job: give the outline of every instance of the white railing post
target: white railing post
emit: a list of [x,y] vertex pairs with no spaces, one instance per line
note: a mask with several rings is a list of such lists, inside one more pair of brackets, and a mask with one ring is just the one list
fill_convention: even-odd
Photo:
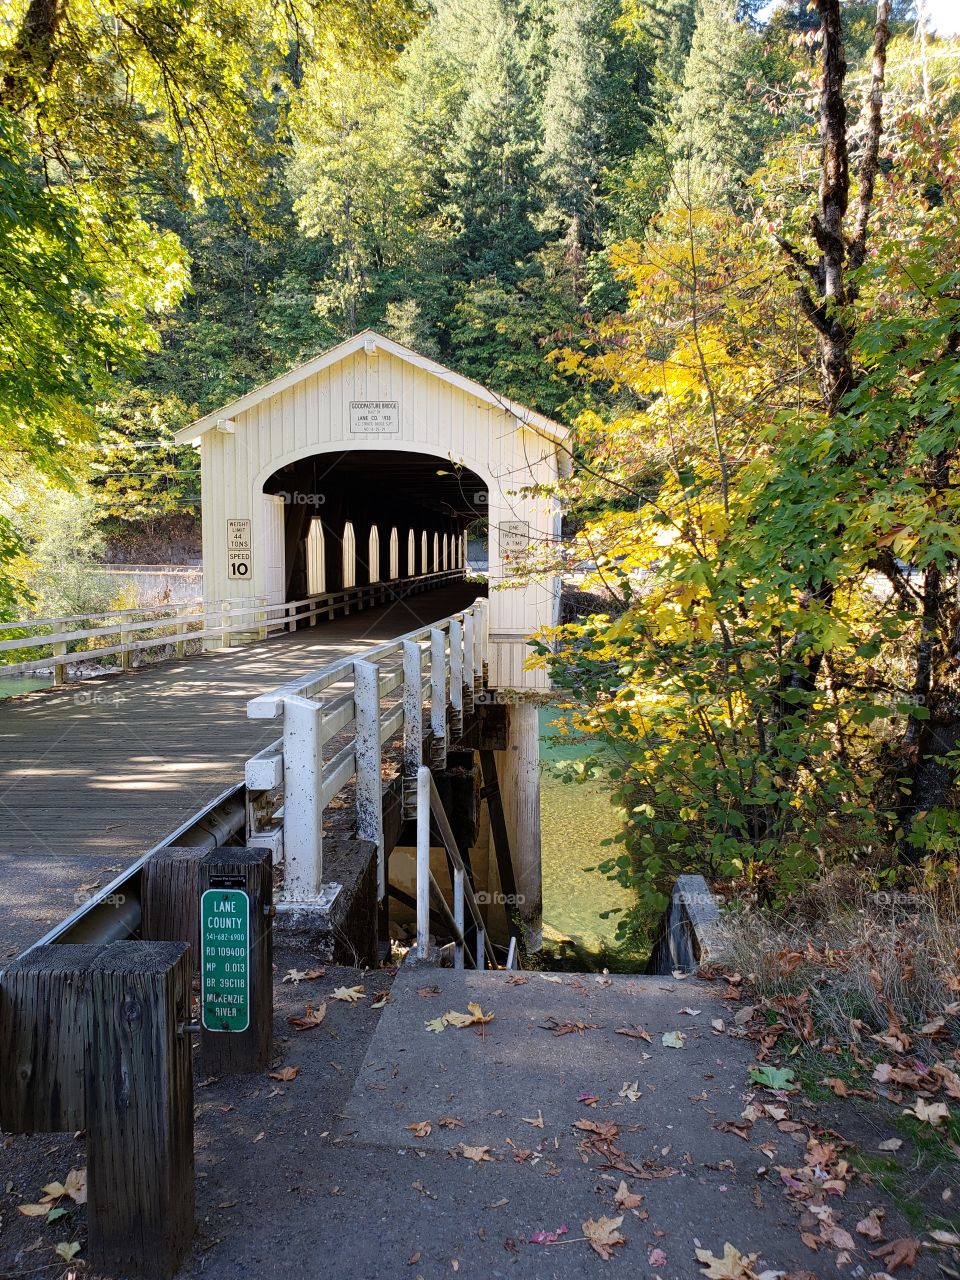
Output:
[[404,773],[408,776],[413,776],[422,764],[423,727],[422,706],[423,695],[422,682],[422,652],[417,641],[403,641],[403,757]]
[[416,836],[416,954],[419,959],[426,959],[428,954],[430,913],[429,899],[430,887],[430,791],[431,775],[428,767],[420,765],[417,775]]
[[311,900],[319,893],[322,880],[322,759],[321,742],[322,706],[318,703],[294,694],[283,697],[283,743],[284,795],[283,810],[285,869],[284,898],[293,901]]
[[450,652],[450,687],[449,694],[455,730],[458,736],[463,731],[463,624],[458,618],[451,618],[449,632]]
[[377,848],[378,884],[378,896],[382,900],[386,892],[386,876],[383,829],[380,724],[380,692],[379,667],[374,663],[358,660],[353,663],[354,673],[356,783],[357,826],[359,838],[374,842]]
[[[67,683],[67,665],[64,663],[54,663],[54,683],[58,686],[63,685]],[[67,654],[67,642],[55,642],[52,646],[52,652],[55,659],[63,657]]]
[[121,650],[121,669],[125,672],[132,670],[132,660],[134,644],[131,644],[128,638],[128,634],[131,624],[121,620],[118,639]]
[[458,868],[453,873],[453,907],[454,921],[460,936],[455,940],[454,961],[454,969],[461,969],[465,968],[464,959],[464,944],[463,940],[465,919],[464,894],[464,871]]
[[464,614],[464,643],[463,682],[466,692],[466,709],[472,712],[474,708],[475,678],[475,634],[476,624],[474,607],[470,607]]
[[430,656],[432,753],[440,762],[444,764],[447,743],[446,720],[447,692],[446,647],[446,633],[442,628],[433,627],[430,634],[431,644]]
[[473,686],[476,693],[482,689],[483,677],[484,647],[484,619],[482,606],[479,601],[475,607],[475,613],[473,633]]

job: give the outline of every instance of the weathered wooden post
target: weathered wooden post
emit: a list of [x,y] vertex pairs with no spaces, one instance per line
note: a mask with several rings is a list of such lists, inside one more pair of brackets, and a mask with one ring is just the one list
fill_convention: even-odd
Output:
[[205,1074],[218,1075],[260,1071],[267,1065],[271,1053],[273,1008],[272,949],[272,854],[268,848],[221,848],[205,855],[200,868],[199,960],[201,991],[201,1066]]
[[175,1273],[193,1235],[194,1215],[192,1069],[188,1034],[192,969],[185,943],[124,941],[100,944],[55,944],[39,947],[13,962],[0,976],[0,1127],[11,1132],[88,1131],[88,1256],[93,1271],[166,1280]]
[[88,1154],[88,1258],[93,1271],[165,1278],[173,1275],[192,1239],[194,1222],[193,1099],[191,1054],[188,1028],[192,970],[186,944],[125,942],[111,945],[92,962],[90,973],[90,1044],[86,1074]]
[[[67,684],[67,664],[60,662],[54,662],[54,684],[58,686]],[[53,643],[52,648],[54,659],[63,658],[67,653],[67,643],[62,641]]]

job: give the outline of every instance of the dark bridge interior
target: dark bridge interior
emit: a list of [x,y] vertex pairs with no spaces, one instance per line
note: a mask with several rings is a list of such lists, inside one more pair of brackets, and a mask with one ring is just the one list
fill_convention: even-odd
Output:
[[487,521],[487,485],[473,472],[440,456],[387,450],[363,450],[312,455],[280,469],[264,484],[264,492],[284,497],[286,600],[376,582],[464,568],[463,532]]

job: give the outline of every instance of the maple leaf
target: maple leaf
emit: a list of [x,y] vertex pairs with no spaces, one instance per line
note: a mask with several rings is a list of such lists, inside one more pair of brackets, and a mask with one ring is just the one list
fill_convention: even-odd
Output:
[[327,1008],[325,1001],[316,1007],[307,1004],[304,1016],[288,1018],[288,1023],[299,1029],[310,1029],[319,1026],[326,1016]]
[[622,1246],[626,1243],[626,1239],[619,1230],[623,1220],[623,1215],[613,1218],[602,1216],[595,1220],[591,1218],[581,1224],[584,1237],[588,1240],[594,1251],[604,1260],[608,1260],[613,1256],[612,1252],[614,1248]]
[[302,981],[310,981],[325,976],[325,968],[317,968],[305,971],[302,971],[292,968],[287,971],[282,979],[282,983],[290,983],[297,985]]
[[711,1280],[758,1280],[752,1266],[757,1260],[758,1255],[754,1254],[745,1256],[728,1241],[724,1246],[723,1258],[716,1257],[710,1250],[696,1248],[696,1256],[699,1262],[706,1265],[701,1267],[703,1274]]
[[946,1104],[941,1102],[928,1103],[923,1099],[918,1097],[915,1101],[912,1108],[907,1108],[903,1110],[903,1115],[911,1115],[923,1122],[929,1124],[933,1127],[938,1127],[942,1121],[950,1118],[950,1111]]
[[882,1248],[870,1252],[870,1256],[876,1258],[883,1258],[887,1269],[891,1274],[901,1266],[914,1267],[921,1242],[913,1238],[900,1238],[885,1244]]
[[617,1207],[626,1210],[630,1210],[639,1208],[645,1198],[642,1194],[633,1193],[629,1189],[625,1180],[621,1180],[619,1185],[615,1193],[614,1198]]
[[462,1143],[459,1149],[464,1158],[476,1162],[492,1162],[492,1157],[489,1153],[491,1149],[487,1146],[472,1146]]
[[283,1082],[291,1082],[297,1078],[300,1068],[296,1066],[286,1066],[281,1068],[277,1071],[268,1073],[268,1078]]
[[469,1002],[467,1013],[451,1010],[443,1015],[442,1021],[447,1025],[463,1028],[474,1025],[483,1025],[492,1021],[495,1015],[492,1011],[485,1014],[480,1005],[474,1002]]
[[87,1168],[70,1169],[65,1181],[64,1186],[65,1193],[77,1204],[85,1204],[87,1199]]
[[414,1133],[416,1137],[424,1138],[428,1137],[432,1131],[432,1124],[428,1121],[416,1122],[406,1125],[406,1128]]
[[429,1031],[437,1034],[442,1033],[447,1025],[443,1016],[430,1020],[425,1023],[425,1028]]
[[335,989],[331,994],[330,998],[339,1001],[353,1003],[366,998],[364,988],[358,985],[351,987],[346,987],[342,986]]
[[794,1072],[788,1068],[779,1068],[765,1065],[751,1067],[749,1073],[751,1082],[773,1090],[782,1090],[791,1091],[797,1088]]

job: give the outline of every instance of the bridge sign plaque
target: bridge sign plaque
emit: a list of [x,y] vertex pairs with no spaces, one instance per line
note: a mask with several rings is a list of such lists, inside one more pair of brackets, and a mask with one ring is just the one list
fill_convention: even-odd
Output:
[[245,1032],[250,1023],[250,906],[248,893],[238,886],[236,877],[218,877],[224,882],[202,892],[200,909],[200,949],[202,1025],[207,1031],[228,1032]]
[[349,405],[350,421],[350,433],[356,435],[377,435],[396,434],[400,432],[399,401],[351,401]]

